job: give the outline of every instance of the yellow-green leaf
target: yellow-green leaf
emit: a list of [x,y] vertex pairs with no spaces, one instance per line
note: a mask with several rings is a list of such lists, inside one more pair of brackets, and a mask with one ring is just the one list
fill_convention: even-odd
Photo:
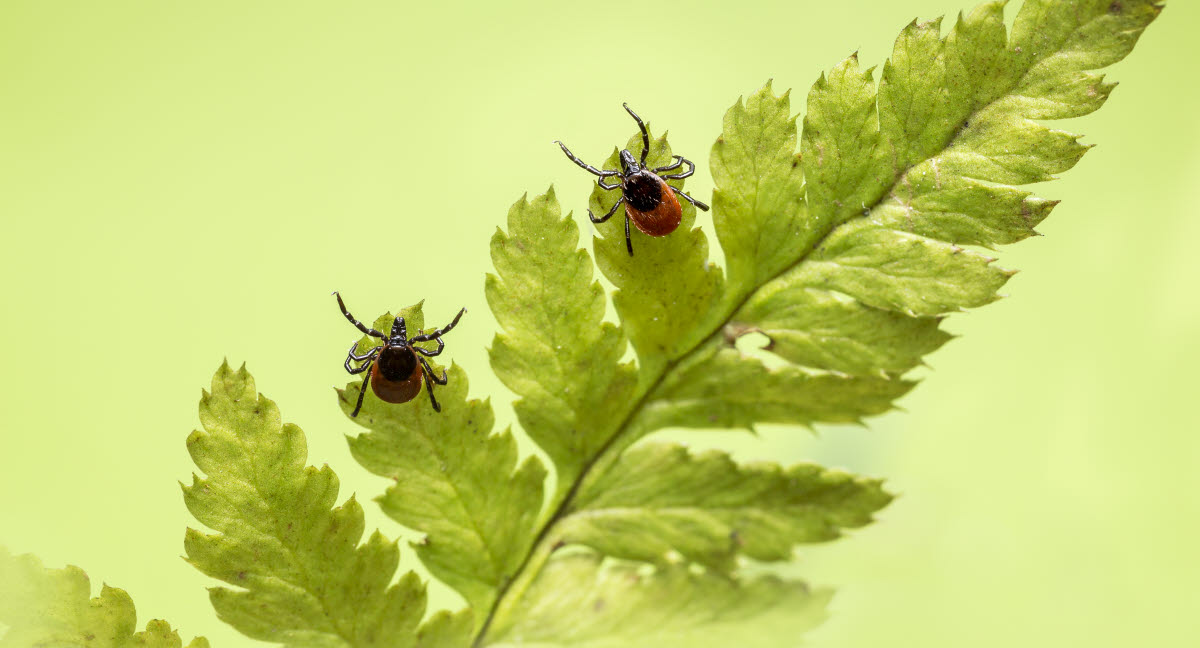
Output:
[[498,229],[492,240],[492,258],[498,274],[489,276],[485,287],[489,303],[504,332],[497,333],[489,354],[494,371],[521,398],[513,405],[523,429],[554,461],[560,489],[568,487],[613,433],[632,405],[636,371],[630,363],[620,363],[628,345],[621,329],[603,320],[606,300],[599,282],[594,280],[591,257],[579,246],[579,231],[570,214],[563,218],[553,190],[530,201],[522,197],[509,211],[507,232]]
[[276,403],[256,393],[254,381],[244,367],[236,372],[223,363],[200,401],[201,429],[188,436],[188,451],[206,477],[194,476],[192,485],[183,487],[185,503],[194,516],[215,533],[188,529],[185,539],[186,559],[201,571],[232,586],[210,588],[210,599],[220,618],[251,638],[292,646],[409,648],[415,645],[416,635],[426,604],[424,584],[411,571],[392,584],[399,558],[397,545],[376,532],[360,545],[364,528],[363,511],[353,496],[337,506],[339,480],[329,467],[306,466],[307,446],[303,432],[295,425],[283,423]]

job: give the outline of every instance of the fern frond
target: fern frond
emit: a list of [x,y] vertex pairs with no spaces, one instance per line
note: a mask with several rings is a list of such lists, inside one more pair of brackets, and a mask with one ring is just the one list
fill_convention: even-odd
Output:
[[[674,588],[660,597],[686,600],[704,587],[659,576],[692,566],[702,573],[737,572],[737,556],[772,560],[788,556],[796,544],[833,533],[849,519],[860,523],[887,500],[868,481],[844,478],[861,489],[824,509],[781,509],[754,517],[740,517],[721,506],[783,468],[733,465],[725,458],[696,458],[656,446],[629,449],[644,436],[664,427],[751,427],[759,423],[845,423],[884,412],[914,385],[903,376],[951,337],[939,328],[946,315],[991,303],[1013,272],[994,265],[994,257],[963,246],[989,248],[1026,239],[1057,203],[1033,197],[1017,185],[1047,180],[1072,167],[1087,150],[1077,137],[1034,121],[1075,117],[1099,108],[1113,88],[1092,71],[1123,59],[1162,7],[1148,0],[1026,0],[1009,35],[1003,23],[1003,2],[989,2],[959,19],[943,38],[940,20],[904,28],[877,84],[853,55],[818,80],[809,93],[802,131],[797,133],[787,94],[776,96],[769,85],[730,109],[712,155],[714,223],[730,267],[725,277],[707,258],[707,244],[687,204],[679,231],[655,240],[635,234],[633,258],[625,253],[620,218],[597,226],[595,261],[616,288],[612,300],[621,323],[601,347],[575,348],[575,358],[594,350],[611,368],[618,357],[611,346],[623,330],[636,352],[638,381],[627,410],[612,400],[586,438],[593,455],[572,458],[573,482],[551,506],[529,556],[490,612],[475,645],[515,636],[524,641],[549,639],[548,600],[570,600],[572,613],[588,618],[588,606],[606,598],[572,598],[572,589],[606,581],[609,568],[637,582],[625,564],[610,565],[592,554],[556,556],[554,551],[574,543],[612,557],[652,563],[635,573]],[[545,356],[512,345],[498,369],[522,376],[521,395],[555,388]],[[573,430],[580,413],[559,408],[521,419],[536,440]],[[605,645],[606,641],[633,641],[622,628],[639,627],[633,611],[595,636],[557,629],[573,645]],[[739,336],[763,332],[782,366],[770,366],[736,348]],[[491,303],[510,336],[522,335],[510,301]],[[667,163],[672,153],[664,137],[652,140],[649,166]],[[593,187],[589,207],[605,214],[618,194]],[[530,273],[520,278],[532,293],[549,291],[555,279]],[[655,508],[656,496],[683,503],[686,515]],[[654,628],[688,616],[663,609]],[[712,480],[714,491],[689,481],[699,474]],[[580,260],[568,235],[558,245]],[[627,148],[638,154],[641,137],[633,137]],[[601,318],[598,304],[589,312],[593,325]],[[605,166],[617,168],[615,151]],[[806,476],[821,482],[820,469]],[[747,532],[758,539],[738,543]]]

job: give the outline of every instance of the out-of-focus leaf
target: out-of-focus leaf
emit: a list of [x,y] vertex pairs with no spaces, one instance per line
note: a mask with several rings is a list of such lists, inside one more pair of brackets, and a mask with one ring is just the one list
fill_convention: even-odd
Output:
[[566,555],[549,561],[531,588],[525,592],[513,623],[495,638],[497,644],[515,646],[566,646],[582,648],[723,648],[731,646],[746,648],[790,647],[799,643],[802,635],[824,619],[830,591],[811,591],[805,584],[766,577],[741,579],[676,565],[648,569],[624,563],[604,564],[596,555]]
[[[136,631],[136,613],[132,599],[124,590],[104,585],[99,596],[92,598],[89,577],[75,565],[57,569],[46,568],[34,555],[14,556],[0,546],[0,623],[9,627],[0,639],[0,648],[183,648],[181,637],[163,620],[150,620],[143,631]],[[197,637],[188,644],[188,648],[209,648],[206,638]]]

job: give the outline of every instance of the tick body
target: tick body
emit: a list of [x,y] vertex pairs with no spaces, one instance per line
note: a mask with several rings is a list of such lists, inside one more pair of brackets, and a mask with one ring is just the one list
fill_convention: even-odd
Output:
[[[669,185],[665,180],[689,178],[695,172],[695,164],[676,154],[672,163],[663,167],[645,168],[649,149],[649,137],[648,130],[640,117],[629,108],[627,104],[622,105],[635,120],[641,133],[643,145],[640,158],[636,158],[627,148],[619,153],[621,170],[601,170],[587,164],[574,155],[562,142],[556,142],[571,161],[598,177],[597,185],[606,190],[621,189],[622,195],[607,213],[599,217],[588,211],[589,219],[594,223],[603,223],[612,217],[621,205],[625,204],[625,235],[628,253],[634,255],[630,234],[630,221],[647,236],[665,236],[676,230],[681,222],[682,210],[676,195],[680,196],[700,209],[707,211],[709,206],[694,199],[684,192]],[[609,178],[616,179],[612,185],[605,180]],[[687,171],[680,170],[687,164]]]
[[392,345],[380,352],[370,370],[370,385],[374,394],[383,401],[390,403],[403,403],[412,400],[421,390],[423,373],[423,369],[412,347],[402,348]]
[[[350,375],[366,373],[352,416],[356,417],[362,406],[368,384],[379,400],[395,404],[411,401],[421,390],[423,380],[434,410],[440,412],[441,408],[434,395],[433,385],[446,385],[448,380],[445,370],[438,377],[423,356],[433,357],[441,354],[444,348],[442,336],[454,328],[467,309],[463,308],[449,325],[429,333],[408,337],[404,318],[398,315],[395,319],[389,335],[365,326],[348,312],[340,295],[335,292],[341,313],[365,335],[382,339],[383,343],[362,354],[357,353],[357,341],[350,347],[344,366]],[[415,342],[438,341],[437,349],[430,350],[414,345]],[[353,361],[361,363],[356,367],[351,366]]]
[[624,181],[622,196],[628,218],[640,231],[649,236],[664,236],[676,230],[681,222],[682,210],[673,190],[662,178],[647,170],[641,170]]

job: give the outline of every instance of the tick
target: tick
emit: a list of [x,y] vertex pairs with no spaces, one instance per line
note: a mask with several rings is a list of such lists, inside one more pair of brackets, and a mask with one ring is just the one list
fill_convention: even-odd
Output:
[[[351,416],[356,417],[362,406],[368,383],[375,394],[382,401],[396,404],[411,401],[420,391],[423,377],[434,411],[440,412],[441,408],[434,395],[433,384],[447,385],[447,377],[445,369],[438,378],[423,356],[434,357],[442,352],[445,345],[441,337],[454,328],[467,309],[462,309],[450,324],[433,332],[408,337],[404,318],[398,315],[392,325],[390,335],[386,335],[359,322],[348,311],[339,293],[334,292],[342,314],[365,335],[382,339],[384,343],[359,356],[357,352],[358,340],[351,346],[344,366],[350,374],[366,373],[356,404]],[[438,346],[434,351],[413,345],[417,342],[424,342],[437,340]],[[356,368],[351,366],[352,361],[363,363]]]
[[[630,220],[644,234],[654,237],[665,236],[676,230],[681,221],[681,208],[675,193],[706,212],[710,207],[667,183],[667,179],[684,179],[694,174],[695,164],[683,157],[675,154],[673,163],[663,167],[645,168],[650,144],[648,131],[641,118],[624,103],[624,108],[635,120],[641,132],[643,147],[639,159],[635,161],[634,155],[627,149],[620,151],[621,170],[601,170],[587,164],[574,155],[561,141],[555,141],[571,161],[598,177],[597,185],[606,190],[621,189],[622,195],[605,215],[597,217],[588,209],[589,220],[594,223],[603,223],[612,217],[621,205],[625,204],[625,235],[628,253],[634,255],[630,234]],[[676,171],[686,164],[687,171],[664,175],[663,172]],[[606,183],[605,178],[617,178],[614,184]]]

